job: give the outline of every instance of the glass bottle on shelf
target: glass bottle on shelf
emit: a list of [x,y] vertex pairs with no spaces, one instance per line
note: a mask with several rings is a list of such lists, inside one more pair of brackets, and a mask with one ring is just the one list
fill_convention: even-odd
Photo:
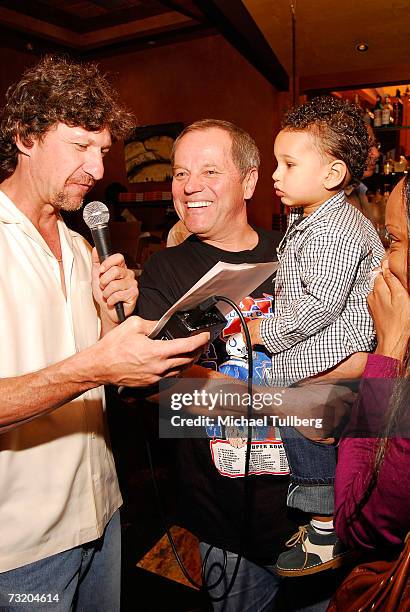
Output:
[[381,98],[378,94],[375,106],[373,110],[374,117],[373,128],[377,128],[382,126],[382,113],[383,107],[382,105]]
[[376,145],[379,152],[379,157],[376,159],[374,169],[374,174],[377,175],[380,173],[383,166],[382,164],[383,156],[380,150],[381,146],[380,147],[380,143],[376,143],[378,144]]
[[386,95],[385,98],[383,106],[382,115],[382,126],[385,127],[389,126],[392,119],[392,106],[388,95]]
[[372,114],[368,107],[365,107],[363,118],[367,126],[368,125],[372,125],[374,117],[373,112]]
[[407,169],[407,160],[404,154],[404,147],[400,146],[402,147],[397,148],[397,153],[396,158],[394,162],[394,172],[405,172]]
[[395,126],[402,126],[403,122],[403,102],[401,98],[401,93],[399,89],[396,90],[396,95],[393,101],[393,122]]
[[383,166],[383,171],[385,175],[391,174],[394,170],[394,162],[391,156],[390,152],[386,155]]

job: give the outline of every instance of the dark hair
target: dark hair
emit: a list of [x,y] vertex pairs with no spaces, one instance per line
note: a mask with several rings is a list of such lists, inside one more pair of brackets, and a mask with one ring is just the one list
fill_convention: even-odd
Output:
[[410,290],[410,181],[409,174],[406,174],[403,185],[403,190],[402,195],[407,216],[408,243],[407,262],[407,282],[409,292]]
[[326,95],[316,97],[304,104],[288,111],[282,123],[282,129],[290,131],[309,131],[314,135],[318,149],[324,154],[344,161],[348,169],[350,175],[345,183],[360,182],[366,167],[370,149],[370,140],[361,110],[358,106],[343,100]]
[[[377,484],[381,468],[387,451],[388,451],[390,439],[398,434],[409,418],[408,413],[410,374],[410,341],[408,341],[403,361],[398,371],[399,375],[395,381],[389,405],[379,443],[376,450],[374,460],[372,473],[365,492],[362,498],[358,503],[353,514],[349,518],[349,522],[354,520],[368,501]],[[407,174],[403,183],[402,196],[406,213],[407,221],[407,230],[410,239],[410,181]],[[410,291],[410,244],[409,242],[407,254],[407,278],[408,288]]]
[[[408,410],[408,395],[406,398],[406,388],[409,388],[405,381],[401,383],[399,378],[395,387],[387,416],[385,429],[382,437],[386,440],[391,437],[392,433],[397,430],[397,425]],[[403,182],[402,197],[405,209],[407,221],[407,231],[410,240],[410,181],[407,174]],[[410,378],[410,340],[407,345],[400,373],[404,379]],[[410,242],[409,240],[407,254],[407,287],[410,292]],[[383,452],[379,462],[381,463],[385,454]],[[376,468],[378,463],[376,459]]]
[[117,101],[118,95],[108,81],[106,76],[100,74],[97,65],[90,63],[79,63],[65,57],[55,56],[45,56],[40,62],[25,72],[19,82],[9,87],[6,96],[6,103],[2,110],[0,120],[0,170],[8,175],[13,173],[17,165],[18,151],[15,141],[17,135],[28,145],[32,144],[34,138],[40,138],[53,126],[61,122],[73,127],[78,126],[91,131],[99,131],[107,127],[114,141],[125,137],[135,124],[133,115],[120,106]]
[[203,119],[195,122],[185,128],[176,139],[173,144],[171,156],[171,163],[174,165],[175,152],[178,144],[183,137],[187,134],[194,131],[203,131],[216,128],[224,131],[230,135],[232,142],[231,152],[233,161],[243,179],[251,168],[259,168],[260,162],[260,157],[259,150],[253,138],[247,132],[230,122],[222,120],[212,119]]

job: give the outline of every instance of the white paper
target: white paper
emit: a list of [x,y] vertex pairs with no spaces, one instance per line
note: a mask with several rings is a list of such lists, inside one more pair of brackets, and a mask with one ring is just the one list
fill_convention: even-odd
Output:
[[[274,262],[247,264],[231,264],[219,262],[211,269],[184,295],[165,313],[151,332],[150,337],[155,337],[169,319],[174,312],[190,310],[214,295],[219,295],[227,297],[238,304],[277,270],[279,263]],[[219,302],[216,307],[225,315],[233,309],[227,302]]]

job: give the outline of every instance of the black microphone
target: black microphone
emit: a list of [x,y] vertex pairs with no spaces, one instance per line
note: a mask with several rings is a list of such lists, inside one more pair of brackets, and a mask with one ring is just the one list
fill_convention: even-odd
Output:
[[[98,255],[100,264],[113,253],[108,223],[110,217],[108,207],[103,203],[98,201],[94,201],[89,203],[84,207],[83,214],[84,221],[91,231],[93,239]],[[119,322],[125,321],[125,316],[123,302],[117,302],[115,308]]]

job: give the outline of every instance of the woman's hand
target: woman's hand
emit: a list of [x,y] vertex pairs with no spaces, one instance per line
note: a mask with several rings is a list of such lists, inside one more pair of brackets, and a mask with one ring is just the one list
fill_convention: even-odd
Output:
[[408,291],[390,271],[386,260],[382,266],[382,273],[376,278],[373,291],[368,295],[368,307],[375,324],[378,343],[376,353],[403,360],[410,337],[410,297]]

